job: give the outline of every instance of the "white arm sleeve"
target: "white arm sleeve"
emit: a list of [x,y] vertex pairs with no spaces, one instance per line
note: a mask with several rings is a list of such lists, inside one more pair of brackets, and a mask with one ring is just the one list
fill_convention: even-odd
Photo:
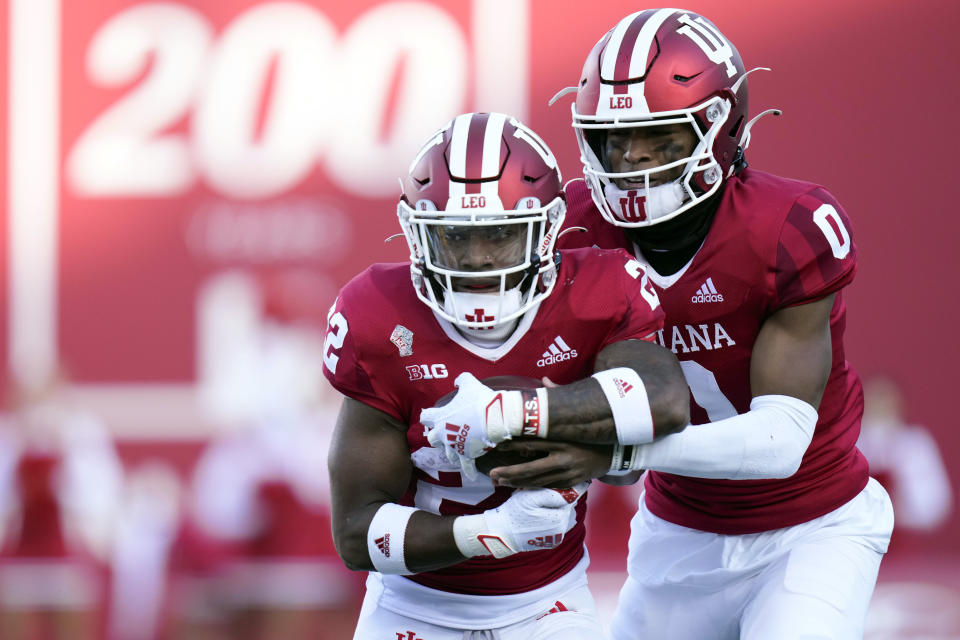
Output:
[[753,398],[748,412],[726,419],[705,424],[687,426],[683,431],[668,435],[655,442],[637,446],[637,454],[631,467],[635,469],[648,469],[692,477],[734,480],[788,478],[796,472],[811,441],[818,416],[816,409],[808,403],[793,397],[781,395],[766,395]]

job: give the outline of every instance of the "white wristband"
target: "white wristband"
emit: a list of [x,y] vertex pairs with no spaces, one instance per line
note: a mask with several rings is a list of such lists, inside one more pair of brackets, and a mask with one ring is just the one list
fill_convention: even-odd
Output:
[[544,386],[531,390],[525,389],[519,391],[523,402],[523,419],[520,435],[536,437],[547,438],[548,426],[548,413],[547,390]]
[[413,573],[406,567],[404,555],[404,544],[406,527],[410,518],[418,509],[393,503],[385,503],[377,511],[370,523],[367,534],[368,553],[375,570],[383,574],[393,574],[408,575]]
[[646,391],[642,379],[634,370],[628,367],[620,367],[595,373],[592,377],[599,382],[610,406],[618,437],[618,443],[626,445],[650,443],[654,438],[654,425]]

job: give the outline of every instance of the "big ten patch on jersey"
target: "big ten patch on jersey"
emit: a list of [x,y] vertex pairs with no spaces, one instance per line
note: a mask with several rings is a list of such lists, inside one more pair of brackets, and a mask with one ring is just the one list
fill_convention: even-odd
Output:
[[430,380],[448,378],[449,374],[446,364],[442,363],[409,364],[404,367],[411,381],[420,380]]

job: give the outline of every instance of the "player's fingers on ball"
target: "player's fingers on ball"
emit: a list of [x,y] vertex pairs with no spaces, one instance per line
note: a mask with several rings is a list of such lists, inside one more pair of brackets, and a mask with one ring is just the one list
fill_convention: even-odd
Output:
[[540,486],[532,483],[546,473],[550,473],[555,472],[553,465],[544,465],[542,458],[534,461],[519,464],[495,468],[490,471],[490,477],[500,486],[511,486],[515,487],[526,486]]
[[538,441],[519,439],[510,439],[497,444],[499,450],[505,453],[513,453],[531,456],[536,454],[553,450],[553,444],[548,441]]

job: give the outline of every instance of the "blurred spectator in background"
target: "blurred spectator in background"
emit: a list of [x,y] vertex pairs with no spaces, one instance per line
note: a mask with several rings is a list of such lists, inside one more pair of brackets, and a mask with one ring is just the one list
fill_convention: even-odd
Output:
[[[172,608],[170,575],[172,550],[181,530],[182,504],[182,485],[176,471],[166,462],[152,460],[140,464],[129,472],[121,505],[111,559],[110,613],[107,628],[107,639],[112,640],[157,640],[165,635],[170,625],[167,615]],[[187,640],[190,635],[177,631],[175,637]]]
[[889,377],[875,376],[864,383],[865,407],[861,433],[857,446],[869,461],[871,473],[886,487],[894,504],[896,524],[891,551],[905,551],[917,542],[916,536],[933,530],[948,519],[953,508],[951,484],[936,440],[925,426],[907,423],[903,396],[898,385]]
[[219,545],[223,554],[217,567],[208,567],[207,596],[227,622],[226,638],[267,640],[280,637],[287,640],[339,638],[350,632],[335,630],[339,618],[353,625],[361,591],[360,579],[343,568],[333,546],[330,529],[327,449],[341,398],[324,384],[320,371],[326,310],[317,299],[320,287],[309,272],[292,270],[257,279],[241,272],[229,272],[211,282],[200,324],[212,334],[205,364],[206,396],[224,427],[197,461],[193,476],[188,517],[196,523],[198,537]]
[[94,416],[71,405],[63,398],[64,377],[59,371],[38,388],[15,389],[11,395],[9,412],[0,416],[0,619],[3,640],[85,639],[102,637],[105,605],[106,559],[111,545],[123,479],[123,467],[103,424]]

